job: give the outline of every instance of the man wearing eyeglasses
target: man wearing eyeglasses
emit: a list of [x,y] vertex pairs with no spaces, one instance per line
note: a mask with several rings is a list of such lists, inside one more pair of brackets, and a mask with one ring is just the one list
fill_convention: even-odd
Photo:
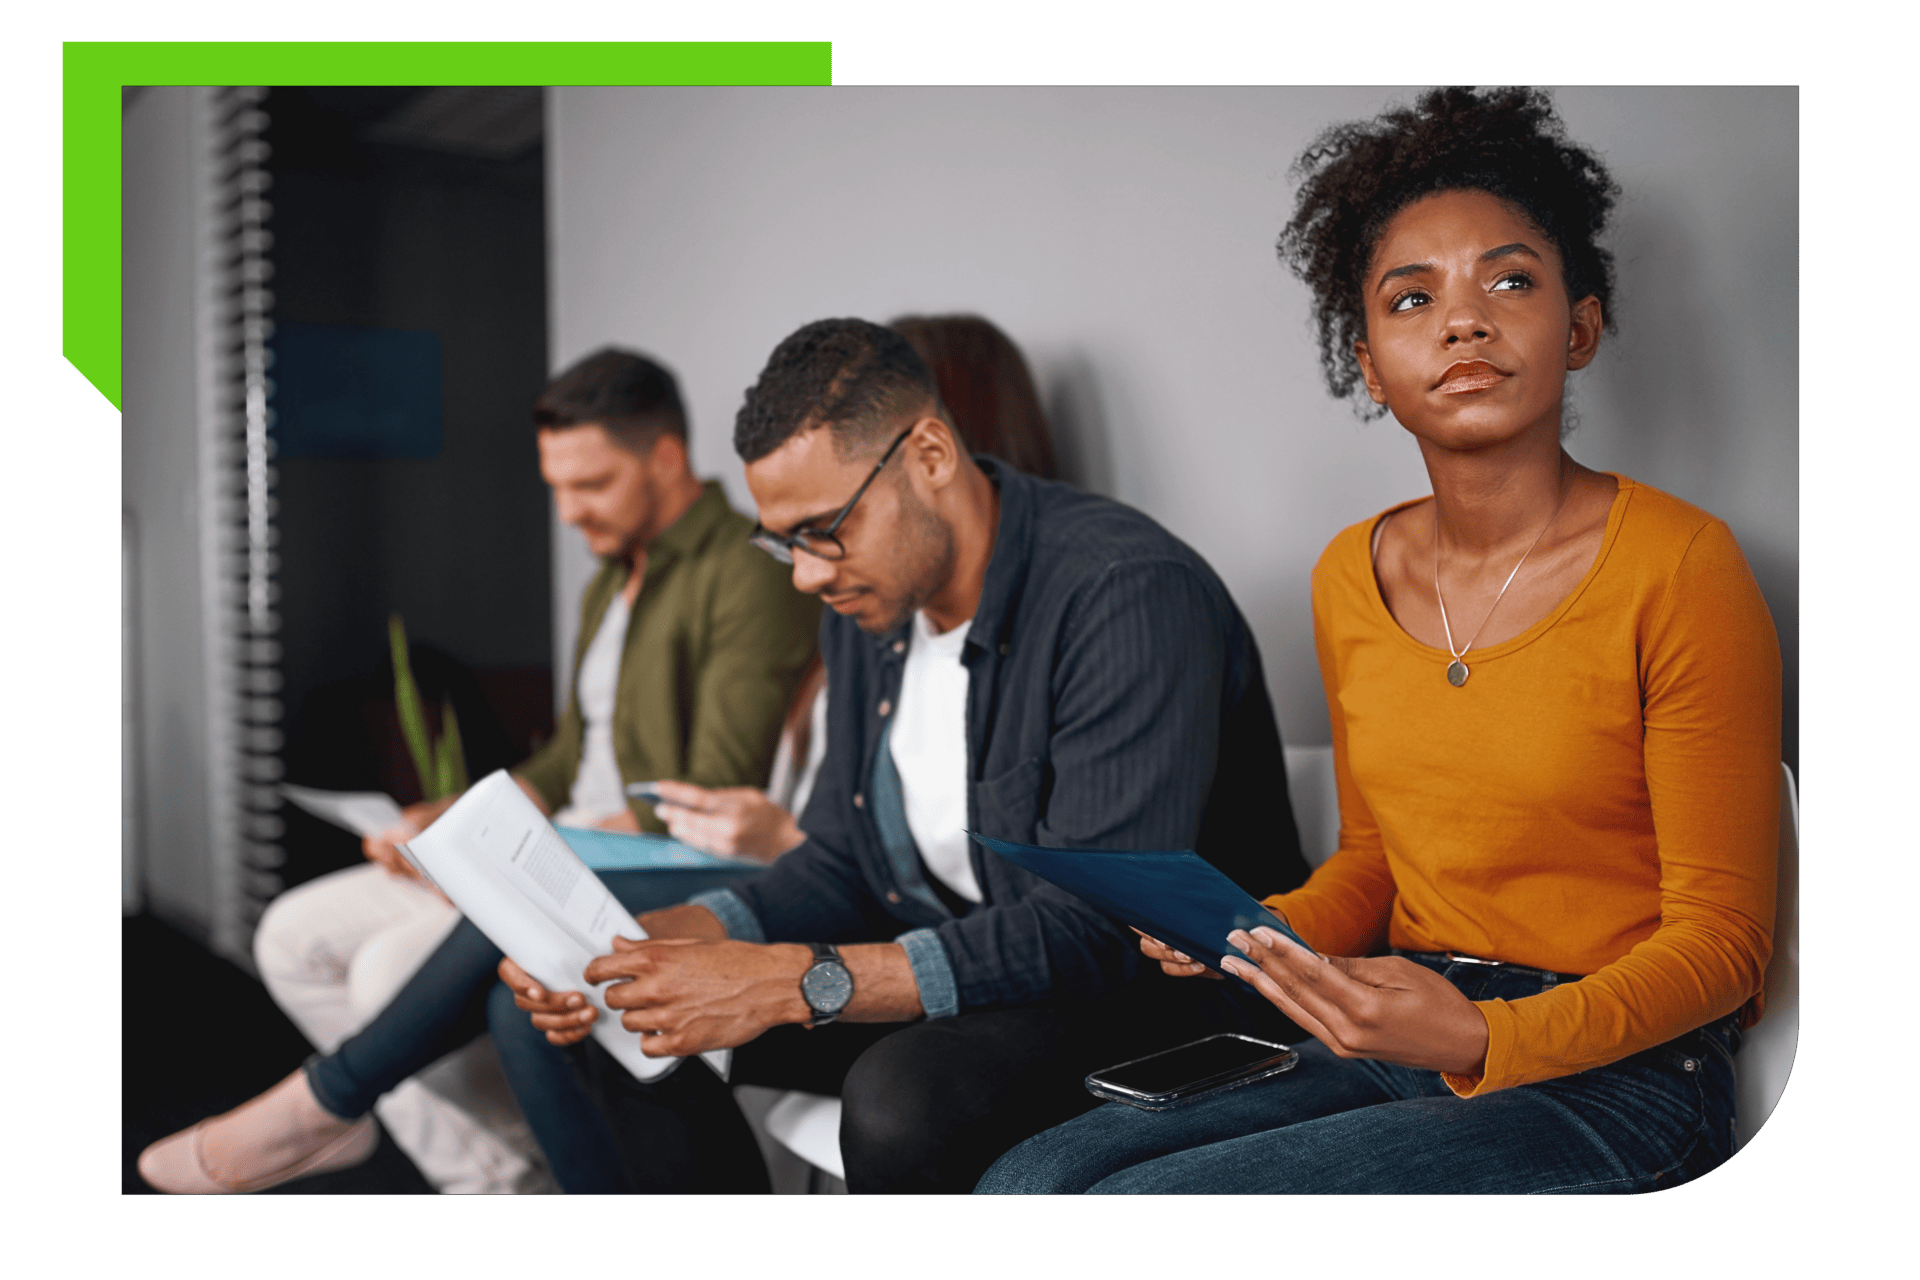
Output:
[[[1140,961],[1134,937],[1086,904],[972,844],[965,831],[1080,849],[1196,848],[1243,885],[1307,877],[1286,795],[1281,748],[1253,639],[1222,583],[1199,556],[1135,510],[965,454],[923,362],[896,333],[861,320],[806,325],[777,347],[739,414],[734,439],[760,512],[754,543],[791,567],[794,586],[826,601],[820,641],[831,690],[826,758],[800,825],[809,838],[756,880],[640,917],[650,940],[624,943],[585,970],[650,1054],[673,1055],[737,1046],[731,1080],[842,1096],[841,1146],[851,1191],[966,1191],[1006,1148],[1093,1105],[1080,1085],[1087,1072],[1225,1029],[1289,1035],[1265,1001],[1242,1001],[1228,984],[1176,985]],[[725,1085],[695,1059],[660,1081],[641,1085],[589,1040],[575,1058],[621,1145],[630,1180],[666,1190],[751,1190],[758,1162]],[[594,1020],[504,961],[500,973],[551,1041],[580,1043]]]

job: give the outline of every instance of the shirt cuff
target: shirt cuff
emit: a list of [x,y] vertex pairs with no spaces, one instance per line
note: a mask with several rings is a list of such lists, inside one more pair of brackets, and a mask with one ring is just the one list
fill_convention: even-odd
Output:
[[935,930],[923,927],[900,935],[894,940],[905,952],[917,986],[925,1016],[928,1020],[953,1016],[959,1012],[957,989],[949,958]]
[[757,916],[732,889],[720,888],[703,892],[688,899],[687,905],[703,906],[717,917],[730,939],[765,945],[767,940]]
[[1505,1000],[1475,1001],[1475,1007],[1487,1021],[1489,1032],[1488,1049],[1482,1072],[1476,1076],[1445,1072],[1441,1073],[1443,1081],[1456,1096],[1463,1098],[1479,1097],[1520,1082],[1512,1078],[1509,1067],[1513,1046],[1513,1023],[1510,1007]]

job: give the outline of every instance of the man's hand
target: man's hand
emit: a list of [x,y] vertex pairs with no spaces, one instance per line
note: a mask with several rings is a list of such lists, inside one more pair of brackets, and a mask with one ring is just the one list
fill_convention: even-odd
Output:
[[[497,969],[499,977],[515,994],[516,1007],[529,1013],[534,1027],[545,1033],[550,1043],[563,1046],[575,1043],[589,1034],[599,1014],[579,991],[548,992],[510,958],[503,958]],[[636,919],[652,939],[722,940],[726,937],[724,928],[709,909],[688,903],[646,913]]]
[[710,789],[670,779],[654,783],[663,801],[654,808],[674,838],[716,854],[768,862],[805,841],[793,815],[769,799],[761,790],[750,787]]
[[1229,956],[1222,963],[1342,1058],[1374,1058],[1412,1067],[1472,1076],[1483,1074],[1488,1041],[1488,1027],[1480,1011],[1452,984],[1432,970],[1401,957],[1358,958],[1322,957],[1303,949],[1267,927],[1233,931],[1227,939],[1252,961]]
[[534,1027],[545,1033],[550,1043],[563,1046],[575,1043],[589,1034],[599,1012],[578,992],[548,992],[510,958],[503,958],[496,969],[501,980],[514,991],[516,1007],[531,1014]]
[[1140,948],[1144,955],[1159,962],[1164,972],[1173,977],[1201,976],[1218,980],[1224,976],[1139,930],[1134,929],[1141,939]]
[[363,854],[395,875],[418,880],[418,874],[396,847],[419,834],[454,803],[455,797],[447,797],[439,800],[422,802],[407,806],[401,810],[401,824],[378,834],[363,838]]
[[[615,937],[613,954],[593,959],[582,976],[589,983],[614,982],[605,995],[609,1006],[622,1012],[622,1026],[641,1036],[641,1052],[654,1057],[680,1056],[744,1044],[776,1024],[811,1021],[812,1012],[800,994],[800,979],[812,962],[811,950],[797,944],[760,945],[723,939],[654,938],[638,941]],[[533,1025],[554,1045],[572,1045],[590,1034],[599,1014],[580,992],[549,992],[509,958],[501,959],[498,976],[514,991],[516,1006],[530,1014]]]
[[[812,1022],[812,1011],[800,993],[800,979],[813,963],[812,949],[795,943],[753,944],[727,939],[717,919],[705,908],[685,904],[638,917],[651,936],[643,941],[614,938],[612,954],[594,959],[582,975],[587,983],[615,982],[605,993],[608,1006],[621,1010],[623,1027],[642,1034],[642,1051],[651,1056],[677,1056],[743,1044],[775,1025]],[[897,942],[840,946],[840,956],[854,979],[854,995],[839,1017],[846,1022],[906,1022],[924,1013],[908,956]],[[578,992],[548,992],[508,958],[501,961],[498,975],[515,991],[516,1004],[555,1045],[574,1044],[590,1032],[599,1012]]]
[[753,944],[734,940],[652,939],[637,941],[616,937],[614,954],[594,959],[583,975],[590,983],[613,982],[606,992],[608,1007],[622,1010],[622,1026],[641,1035],[641,1051],[649,1056],[682,1056],[747,1043],[775,1025],[810,1021],[813,1013],[800,993],[800,980],[814,960],[810,948],[797,944]]

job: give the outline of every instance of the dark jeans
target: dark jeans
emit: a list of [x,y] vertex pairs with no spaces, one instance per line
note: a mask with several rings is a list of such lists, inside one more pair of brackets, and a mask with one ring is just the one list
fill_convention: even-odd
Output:
[[[801,1089],[844,1099],[840,1142],[849,1190],[855,1192],[967,1192],[1001,1153],[1032,1135],[1095,1107],[1082,1082],[1091,1071],[1220,1031],[1232,1030],[1290,1042],[1302,1035],[1293,1024],[1238,983],[1172,980],[1151,967],[1120,992],[1102,1000],[973,1013],[909,1024],[834,1024],[814,1030],[796,1026],[777,1027],[735,1051],[729,1083]],[[608,1119],[632,1188],[649,1193],[767,1191],[765,1167],[728,1088],[699,1059],[686,1061],[662,1081],[640,1083],[590,1040],[571,1050],[583,1083]]]
[[[502,953],[464,918],[439,948],[374,1020],[330,1054],[311,1058],[304,1069],[316,1099],[331,1114],[350,1119],[366,1114],[381,1095],[443,1056],[491,1029],[506,1074],[563,1191],[579,1193],[625,1190],[626,1183],[614,1144],[603,1120],[578,1085],[563,1053],[532,1028],[529,1016],[514,1006],[511,992],[495,976]],[[637,914],[679,903],[704,890],[734,884],[763,870],[757,866],[597,873],[625,908]]]
[[[1732,1056],[1740,1036],[1731,1017],[1607,1066],[1466,1100],[1454,1096],[1437,1073],[1373,1061],[1339,1059],[1315,1040],[1300,1043],[1300,1065],[1282,1075],[1157,1114],[1113,1103],[1020,1144],[997,1162],[976,1188],[982,1193],[1522,1193],[1643,1192],[1678,1185],[1711,1170],[1730,1155],[1733,1114]],[[1508,966],[1495,969],[1412,956],[1447,977],[1471,999],[1519,998],[1577,978]]]

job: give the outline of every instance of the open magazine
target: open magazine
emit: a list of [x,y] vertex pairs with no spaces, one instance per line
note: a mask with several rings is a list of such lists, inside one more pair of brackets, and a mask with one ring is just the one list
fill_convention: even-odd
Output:
[[[586,984],[582,972],[594,957],[611,953],[614,935],[638,939],[648,936],[503,769],[476,783],[427,829],[399,847],[413,865],[495,944],[550,991],[580,990],[601,1013],[591,1034],[638,1079],[652,1081],[676,1067],[680,1059],[645,1056],[640,1051],[640,1037],[621,1026],[619,1013],[606,1006],[603,990]],[[730,1050],[714,1050],[701,1055],[724,1080],[730,1065]]]
[[[555,827],[567,844],[593,871],[632,871],[662,869],[701,869],[727,867],[757,868],[761,865],[749,859],[716,855],[668,836],[644,832],[632,833],[560,825]],[[285,799],[310,813],[359,836],[379,836],[403,825],[402,808],[390,796],[379,792],[338,792],[282,783],[279,789]]]
[[284,798],[310,813],[362,837],[377,836],[402,825],[401,807],[388,795],[378,792],[335,792],[283,783],[280,790]]

